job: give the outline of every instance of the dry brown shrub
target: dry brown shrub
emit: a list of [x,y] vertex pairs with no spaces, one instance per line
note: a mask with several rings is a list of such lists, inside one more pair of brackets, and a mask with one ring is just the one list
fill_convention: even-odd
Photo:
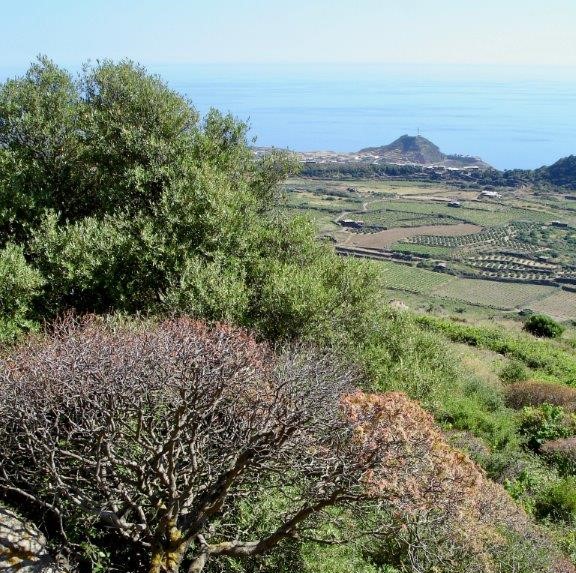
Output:
[[545,442],[541,447],[541,453],[553,453],[555,452],[573,455],[576,460],[576,437],[569,437],[571,438],[558,439]]
[[550,573],[574,573],[574,567],[557,549],[543,530],[537,527],[501,486],[488,479],[480,468],[466,455],[449,445],[429,414],[417,403],[402,393],[368,394],[359,391],[343,398],[343,409],[354,428],[355,455],[365,463],[379,451],[380,463],[364,475],[367,491],[388,500],[388,507],[397,508],[397,527],[394,532],[397,542],[405,545],[409,567],[414,571],[466,571],[470,573],[499,573],[503,571],[540,571]]
[[534,381],[522,382],[509,385],[506,389],[506,402],[508,406],[516,409],[520,409],[526,406],[537,406],[546,403],[559,406],[566,406],[570,407],[576,405],[576,389],[564,385]]

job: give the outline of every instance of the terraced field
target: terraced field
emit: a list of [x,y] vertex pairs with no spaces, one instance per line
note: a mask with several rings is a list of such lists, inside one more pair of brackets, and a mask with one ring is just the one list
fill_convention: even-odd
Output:
[[[315,223],[321,235],[330,237],[342,254],[381,259],[388,288],[418,296],[429,296],[443,304],[472,305],[495,312],[510,311],[529,307],[563,319],[576,318],[576,293],[561,291],[560,285],[576,285],[576,202],[568,210],[564,202],[526,192],[508,190],[497,200],[480,197],[480,191],[406,181],[337,181],[303,179],[290,181],[286,188],[285,208],[288,212],[308,215]],[[419,268],[395,264],[389,259],[403,257],[408,254],[413,262],[420,260]],[[427,265],[431,268],[441,262],[447,273],[420,268]],[[354,220],[354,224],[342,224],[345,219]]]
[[[460,223],[452,225],[437,225],[410,227],[401,227],[369,234],[357,234],[351,232],[345,243],[348,246],[354,246],[364,248],[383,249],[387,249],[399,241],[408,238],[428,235],[432,233],[437,237],[450,237],[471,236],[482,231],[482,228],[475,225],[464,223]],[[433,246],[450,246],[448,245],[438,244]]]
[[428,293],[432,290],[448,284],[453,281],[455,277],[448,275],[406,265],[384,261],[380,263],[382,267],[385,287],[391,289],[403,290],[408,292],[419,293]]
[[[431,295],[439,297],[444,297],[455,300],[459,300],[502,310],[512,310],[532,306],[535,302],[557,293],[559,289],[554,287],[476,279],[455,279],[432,290]],[[576,294],[573,294],[575,302]]]
[[451,257],[454,250],[448,247],[423,245],[410,243],[399,242],[391,248],[393,252],[408,253],[438,259],[446,259]]
[[532,304],[531,309],[537,312],[549,315],[559,320],[567,320],[576,318],[576,292],[560,291],[551,295]]

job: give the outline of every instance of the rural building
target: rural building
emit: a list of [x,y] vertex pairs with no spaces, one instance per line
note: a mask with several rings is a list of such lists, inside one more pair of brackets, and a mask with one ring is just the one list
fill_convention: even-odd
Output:
[[480,193],[480,197],[495,198],[501,198],[502,196],[501,194],[495,191],[491,191],[485,190]]
[[364,223],[363,221],[359,220],[342,219],[339,222],[341,226],[349,228],[361,229],[363,227]]

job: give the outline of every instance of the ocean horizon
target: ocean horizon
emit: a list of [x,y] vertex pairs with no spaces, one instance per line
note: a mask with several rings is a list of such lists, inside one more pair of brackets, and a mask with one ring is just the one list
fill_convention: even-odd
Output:
[[[415,135],[419,133],[439,146],[444,153],[477,156],[499,169],[534,168],[553,163],[562,157],[576,153],[576,69],[484,66],[450,66],[347,64],[233,64],[158,64],[148,66],[149,70],[160,75],[171,87],[189,98],[202,115],[213,106],[250,124],[250,137],[256,137],[255,144],[302,151],[330,150],[348,152],[389,143],[403,134]],[[0,69],[0,79],[24,73],[24,69]]]

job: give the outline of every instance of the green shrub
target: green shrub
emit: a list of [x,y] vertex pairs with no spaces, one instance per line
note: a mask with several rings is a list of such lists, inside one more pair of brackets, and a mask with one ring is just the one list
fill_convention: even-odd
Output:
[[556,406],[549,404],[544,404],[538,407],[526,407],[522,410],[519,429],[521,434],[525,437],[527,445],[532,450],[539,450],[542,444],[547,441],[562,438],[566,438],[576,435],[576,416],[565,411],[561,406]]
[[534,335],[539,337],[556,338],[562,335],[565,329],[563,326],[548,316],[540,314],[537,314],[530,316],[524,325],[524,329]]
[[44,282],[40,273],[28,264],[23,254],[22,248],[12,244],[7,244],[0,252],[0,341],[12,340],[24,329],[34,326],[30,312],[34,299],[40,292]]
[[574,522],[576,515],[576,478],[571,476],[552,483],[548,488],[541,492],[535,503],[535,514],[538,518],[543,519],[547,518],[555,521]]
[[501,380],[506,383],[511,383],[523,381],[528,378],[528,371],[524,364],[518,360],[514,359],[507,362],[505,366],[501,369],[499,375]]
[[189,102],[143,68],[127,60],[116,64],[107,60],[84,68],[78,80],[43,56],[25,76],[0,84],[0,241],[12,241],[27,254],[34,273],[46,280],[34,306],[40,318],[49,319],[71,307],[81,312],[185,313],[212,320],[225,320],[256,328],[269,339],[361,340],[374,328],[374,315],[382,304],[377,273],[369,264],[343,260],[317,242],[314,226],[301,218],[288,220],[277,212],[278,185],[296,165],[286,154],[272,153],[254,161],[245,124],[213,110],[201,121]]

